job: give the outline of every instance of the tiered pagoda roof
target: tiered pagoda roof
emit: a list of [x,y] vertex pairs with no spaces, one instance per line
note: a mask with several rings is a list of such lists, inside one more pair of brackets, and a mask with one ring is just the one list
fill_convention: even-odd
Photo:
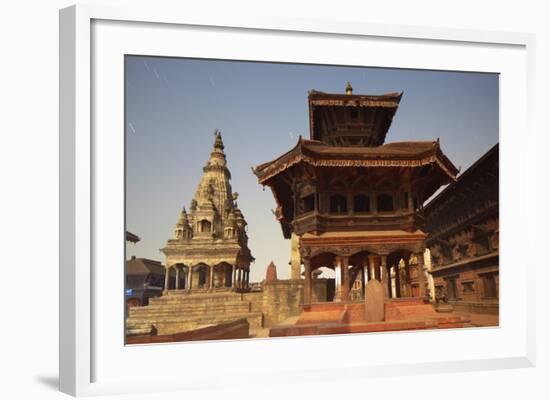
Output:
[[400,102],[403,93],[390,93],[382,95],[354,95],[352,86],[348,82],[345,94],[328,93],[311,90],[308,97],[310,124],[310,139],[323,141],[329,145],[344,146],[378,146],[383,144],[387,133]]
[[272,177],[298,163],[303,162],[318,167],[420,167],[426,165],[434,164],[454,181],[458,170],[442,152],[438,141],[431,141],[397,142],[374,147],[349,147],[331,146],[317,140],[305,140],[300,138],[295,146],[291,150],[274,160],[260,165],[255,168],[255,172],[261,184],[265,184]]
[[[294,147],[274,160],[259,165],[253,170],[260,184],[269,186],[273,192],[277,206],[275,215],[281,224],[285,238],[289,238],[291,232],[301,233],[312,231],[321,232],[325,230],[393,229],[399,226],[410,229],[421,226],[421,215],[415,211],[440,187],[456,180],[458,170],[442,151],[439,140],[385,143],[386,136],[402,97],[403,93],[390,93],[382,95],[355,95],[349,82],[345,94],[326,93],[313,90],[309,92],[310,139],[300,138]],[[392,212],[374,210],[374,203],[360,207],[364,210],[352,216],[353,196],[361,194],[365,200],[375,199],[381,192],[391,196]],[[343,206],[330,206],[330,197],[336,194],[345,198]],[[338,208],[343,208],[350,217],[344,217]],[[356,182],[363,182],[363,188],[355,188]],[[335,197],[334,205],[339,202]]]

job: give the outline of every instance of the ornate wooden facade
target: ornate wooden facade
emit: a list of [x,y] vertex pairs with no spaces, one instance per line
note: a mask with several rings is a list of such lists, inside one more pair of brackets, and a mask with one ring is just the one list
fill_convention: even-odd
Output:
[[457,181],[445,189],[424,208],[429,236],[426,242],[430,249],[436,297],[445,298],[457,309],[471,312],[490,313],[498,313],[499,283],[499,164],[498,143],[485,154],[459,177]]
[[[188,291],[222,289],[231,288],[242,291],[248,289],[250,263],[254,260],[248,247],[248,239],[246,231],[247,222],[237,204],[238,194],[233,192],[229,181],[231,177],[227,165],[221,133],[216,130],[214,148],[207,163],[203,169],[203,176],[190,206],[189,214],[184,207],[174,228],[173,237],[162,250],[166,257],[166,276],[165,291],[184,289]],[[175,288],[169,288],[171,270],[175,270]],[[179,278],[183,274],[183,281]]]
[[[304,304],[311,303],[312,272],[321,267],[335,269],[336,290],[334,300],[347,302],[350,298],[350,290],[364,285],[368,280],[375,279],[382,281],[388,297],[413,296],[413,275],[418,283],[416,295],[421,298],[427,296],[426,275],[422,260],[427,238],[422,205],[437,189],[455,179],[457,170],[441,150],[439,141],[383,143],[402,96],[395,93],[380,96],[354,95],[349,83],[345,94],[333,94],[311,91],[309,95],[310,125],[310,140],[300,138],[293,149],[274,160],[257,166],[254,170],[260,184],[271,187],[276,201],[276,215],[286,239],[298,235],[305,278]],[[416,269],[408,267],[414,261]]]

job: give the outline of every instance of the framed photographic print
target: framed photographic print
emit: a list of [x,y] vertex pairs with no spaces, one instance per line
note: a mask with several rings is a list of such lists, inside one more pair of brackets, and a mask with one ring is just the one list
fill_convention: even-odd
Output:
[[532,366],[534,359],[531,260],[521,249],[528,249],[528,233],[535,212],[522,185],[529,185],[533,76],[533,37],[528,35],[285,19],[225,20],[148,10],[77,6],[60,11],[61,130],[60,390],[76,395],[200,388],[214,378],[218,386],[235,386],[243,374],[257,383],[290,380],[318,380],[351,373],[358,378],[392,374]]

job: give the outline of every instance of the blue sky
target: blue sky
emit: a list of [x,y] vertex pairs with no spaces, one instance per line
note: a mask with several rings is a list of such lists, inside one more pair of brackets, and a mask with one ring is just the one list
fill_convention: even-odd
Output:
[[256,260],[251,269],[251,281],[262,280],[269,261],[274,260],[281,278],[289,277],[289,241],[283,239],[280,227],[270,211],[275,207],[271,191],[262,189],[250,168],[280,155],[295,145],[299,135],[309,137],[307,94],[310,89],[343,94],[347,80],[351,82],[356,94],[379,94],[405,91],[385,142],[440,139],[443,151],[462,172],[498,141],[498,75],[494,74],[267,63],[131,56],[127,56],[125,68],[126,84],[126,210],[127,228],[143,239],[137,244],[128,246],[127,255],[163,260],[160,250],[172,234],[172,230],[182,206],[189,206],[212,148],[214,128],[221,130],[228,162],[232,175],[232,189],[239,193],[239,206],[248,222],[249,245]]

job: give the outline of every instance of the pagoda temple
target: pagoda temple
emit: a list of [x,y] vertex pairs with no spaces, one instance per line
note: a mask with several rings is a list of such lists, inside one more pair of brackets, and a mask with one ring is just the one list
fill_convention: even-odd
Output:
[[165,292],[169,290],[186,290],[190,292],[220,289],[232,289],[238,291],[246,291],[249,286],[249,278],[250,264],[254,259],[248,246],[248,239],[246,231],[247,222],[237,204],[238,193],[232,191],[230,183],[231,174],[228,168],[221,133],[216,129],[214,146],[209,159],[203,169],[203,175],[189,207],[189,212],[183,207],[173,231],[173,236],[162,250],[166,258]]
[[442,151],[439,140],[385,143],[386,137],[402,97],[402,93],[392,93],[381,95],[356,95],[349,83],[344,94],[334,94],[311,90],[308,95],[310,139],[300,138],[292,149],[272,161],[257,166],[254,170],[260,184],[271,188],[276,202],[276,215],[285,238],[298,237],[301,260],[304,267],[304,311],[312,301],[312,281],[322,266],[335,271],[335,288],[333,302],[346,303],[362,298],[367,282],[375,279],[382,283],[386,298],[414,297],[425,300],[429,295],[426,268],[423,263],[427,236],[423,205],[441,186],[455,181],[458,170]]

